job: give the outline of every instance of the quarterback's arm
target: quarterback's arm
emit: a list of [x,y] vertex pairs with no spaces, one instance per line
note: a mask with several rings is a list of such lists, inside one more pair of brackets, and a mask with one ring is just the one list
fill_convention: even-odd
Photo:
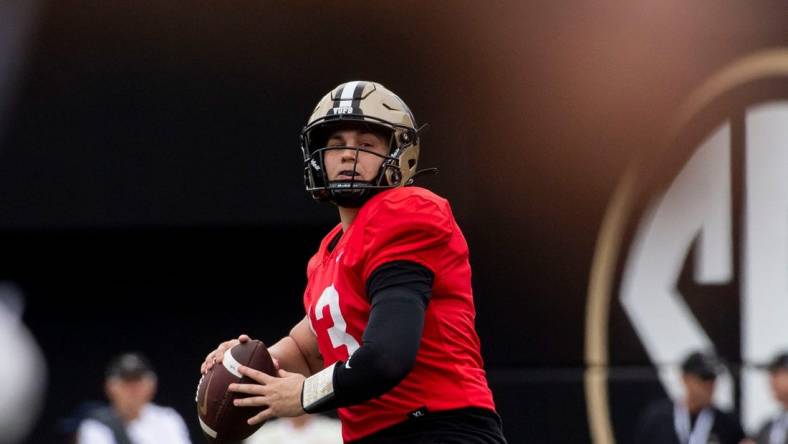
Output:
[[318,350],[317,338],[310,328],[308,318],[305,317],[292,328],[288,336],[286,336],[269,348],[269,352],[273,358],[277,360],[280,368],[293,373],[298,373],[308,377],[321,369],[323,365],[322,358]]
[[399,261],[383,264],[371,274],[367,284],[371,305],[369,320],[363,335],[363,343],[346,362],[338,362],[317,373],[306,380],[302,392],[302,406],[306,412],[312,413],[360,403],[382,395],[390,390],[405,378],[414,365],[421,340],[426,308],[430,297],[434,275],[428,268],[412,262]]

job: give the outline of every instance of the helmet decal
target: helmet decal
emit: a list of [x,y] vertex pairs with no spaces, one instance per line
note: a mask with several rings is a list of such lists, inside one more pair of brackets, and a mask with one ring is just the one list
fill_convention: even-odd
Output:
[[340,85],[332,94],[334,101],[333,105],[328,113],[329,115],[350,114],[363,114],[360,108],[360,104],[363,92],[367,82],[361,81],[353,81]]

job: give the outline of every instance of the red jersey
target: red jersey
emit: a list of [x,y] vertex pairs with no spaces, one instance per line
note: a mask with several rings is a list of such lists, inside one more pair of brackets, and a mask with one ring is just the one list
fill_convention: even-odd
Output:
[[372,272],[382,264],[400,260],[416,262],[431,270],[434,275],[432,294],[426,310],[421,343],[413,369],[398,385],[380,397],[355,405],[339,409],[344,441],[356,440],[408,419],[408,414],[424,407],[430,412],[470,407],[480,407],[494,410],[494,404],[483,368],[478,337],[474,326],[475,310],[473,301],[467,243],[453,216],[448,201],[425,189],[416,187],[404,187],[384,191],[374,196],[364,205],[331,252],[327,246],[343,230],[340,223],[323,240],[317,253],[310,259],[307,270],[308,281],[304,296],[304,305],[326,366],[347,359],[362,343],[362,336],[370,316],[370,304],[366,290],[366,282]]

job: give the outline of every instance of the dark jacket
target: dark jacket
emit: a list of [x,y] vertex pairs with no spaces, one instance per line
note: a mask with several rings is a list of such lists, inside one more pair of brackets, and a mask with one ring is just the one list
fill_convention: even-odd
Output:
[[[674,421],[674,403],[670,400],[662,400],[650,404],[641,415],[636,428],[635,443],[640,444],[686,444],[680,442],[675,430]],[[714,407],[714,421],[707,443],[712,444],[738,444],[745,436],[739,422],[732,416]],[[697,418],[691,417],[693,428]]]

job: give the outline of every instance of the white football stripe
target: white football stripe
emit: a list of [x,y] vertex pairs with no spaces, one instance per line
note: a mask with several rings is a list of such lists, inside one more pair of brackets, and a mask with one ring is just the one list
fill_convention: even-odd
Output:
[[198,397],[199,399],[199,389],[204,379],[205,375],[203,374],[200,379],[198,383],[195,396],[195,402],[199,402]]
[[199,422],[202,429],[206,434],[212,438],[216,438],[217,434],[217,432],[212,429],[206,424],[204,423],[202,419],[198,417]]
[[241,379],[242,375],[238,370],[241,364],[233,357],[231,352],[232,348],[225,351],[223,358],[223,366],[232,374]]

